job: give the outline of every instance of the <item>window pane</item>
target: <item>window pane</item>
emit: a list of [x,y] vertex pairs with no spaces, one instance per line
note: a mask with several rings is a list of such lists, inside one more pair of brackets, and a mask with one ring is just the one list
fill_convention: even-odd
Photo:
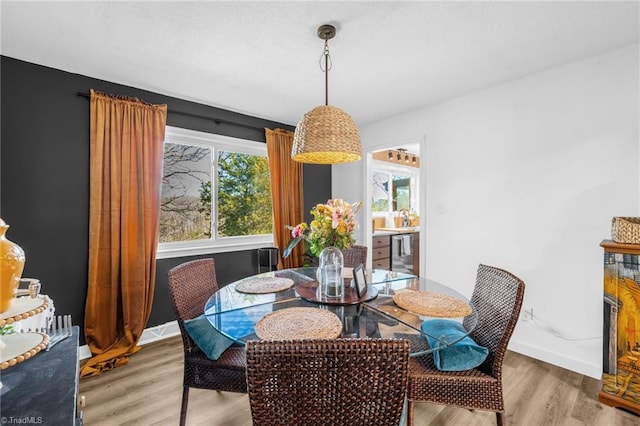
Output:
[[218,158],[217,224],[218,222],[217,236],[223,237],[272,234],[272,210],[268,162],[267,158],[260,156],[219,151]]
[[160,242],[173,242],[209,239],[211,235],[211,203],[212,155],[210,148],[179,144],[166,142],[164,148],[164,160],[161,197],[160,228]]
[[411,177],[404,175],[393,175],[393,193],[394,211],[407,210],[411,210]]
[[387,212],[389,209],[389,173],[373,171],[372,190],[372,212]]

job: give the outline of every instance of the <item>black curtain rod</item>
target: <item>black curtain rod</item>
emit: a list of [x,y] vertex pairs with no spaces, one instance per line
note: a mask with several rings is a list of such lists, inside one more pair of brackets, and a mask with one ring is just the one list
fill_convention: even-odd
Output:
[[[254,130],[260,131],[264,131],[264,127],[259,127],[236,122],[197,114],[171,109],[169,112],[176,114],[213,121],[217,125],[223,124],[227,124]],[[90,94],[83,92],[77,92],[76,95],[90,100]]]

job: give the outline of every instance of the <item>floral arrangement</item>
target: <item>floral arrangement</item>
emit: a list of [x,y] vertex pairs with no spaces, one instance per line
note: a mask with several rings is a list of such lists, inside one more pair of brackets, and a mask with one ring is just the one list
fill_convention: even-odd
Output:
[[283,257],[289,256],[294,247],[303,239],[310,245],[310,250],[315,256],[319,256],[323,249],[327,247],[333,246],[342,250],[351,247],[355,242],[352,234],[357,224],[355,216],[361,206],[361,202],[350,204],[341,199],[329,199],[326,204],[317,204],[310,212],[315,219],[309,224],[303,222],[295,226],[286,226],[291,230],[292,240],[284,251]]

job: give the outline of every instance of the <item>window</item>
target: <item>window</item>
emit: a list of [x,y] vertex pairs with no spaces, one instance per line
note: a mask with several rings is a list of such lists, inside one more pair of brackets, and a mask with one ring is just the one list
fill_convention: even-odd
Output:
[[373,171],[372,190],[372,212],[377,213],[388,213],[390,204],[389,201],[389,191],[390,187],[389,182],[389,173],[375,170]]
[[393,206],[392,210],[396,211],[405,210],[412,210],[411,201],[411,176],[392,174],[392,196]]
[[639,268],[639,257],[638,255],[630,254],[623,254],[623,266],[625,269],[638,270]]
[[161,201],[158,258],[250,249],[273,244],[272,225],[272,210],[268,164],[265,143],[256,142],[177,128],[167,127],[165,141]]
[[419,175],[419,171],[407,168],[389,166],[382,164],[374,167],[372,178],[372,213],[376,216],[386,215],[405,210],[408,211],[415,211],[418,204],[417,180]]

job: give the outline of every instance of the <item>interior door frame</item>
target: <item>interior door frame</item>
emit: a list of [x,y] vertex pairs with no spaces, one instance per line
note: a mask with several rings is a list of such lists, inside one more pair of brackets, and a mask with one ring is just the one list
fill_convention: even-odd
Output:
[[[373,231],[371,205],[372,195],[372,188],[371,184],[373,176],[373,152],[388,149],[394,149],[399,146],[418,144],[419,148],[418,154],[420,159],[419,187],[420,194],[418,203],[420,220],[419,229],[420,234],[419,243],[419,248],[420,257],[419,261],[420,269],[420,276],[426,276],[426,271],[427,261],[426,257],[427,241],[426,229],[427,219],[427,198],[428,200],[427,185],[426,156],[427,152],[426,135],[419,137],[397,142],[391,145],[369,147],[364,156],[366,162],[363,177],[365,197],[364,227],[365,233],[364,237],[370,254],[373,253],[371,245]],[[371,270],[373,264],[371,254],[367,258],[366,270]]]

